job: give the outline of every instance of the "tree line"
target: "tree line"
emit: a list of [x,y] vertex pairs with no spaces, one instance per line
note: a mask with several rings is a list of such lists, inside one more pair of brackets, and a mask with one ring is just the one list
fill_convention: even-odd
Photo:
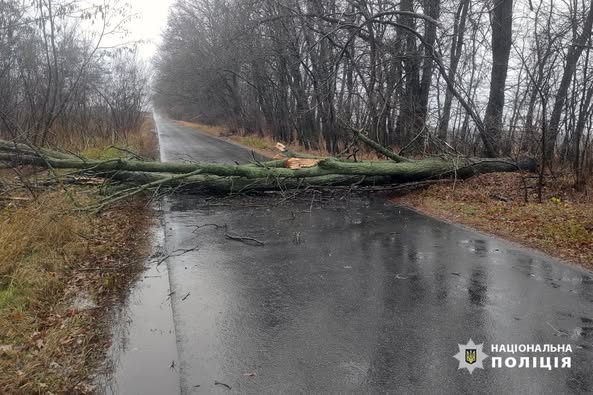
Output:
[[246,133],[271,134],[275,139],[313,149],[323,148],[332,153],[340,152],[350,139],[349,129],[365,130],[375,141],[415,154],[447,150],[466,155],[502,156],[528,154],[541,158],[543,168],[559,162],[571,166],[580,187],[592,169],[591,133],[593,82],[590,58],[593,17],[593,1],[511,0],[476,1],[466,0],[179,0],[173,4],[156,63],[155,104],[173,117],[226,124]]
[[1,0],[0,8],[0,138],[29,142],[36,145],[47,145],[86,148],[99,139],[112,142],[125,140],[128,132],[140,126],[149,95],[149,71],[139,57],[134,45],[122,45],[126,36],[126,24],[133,15],[128,5],[116,0],[89,2],[74,0]]

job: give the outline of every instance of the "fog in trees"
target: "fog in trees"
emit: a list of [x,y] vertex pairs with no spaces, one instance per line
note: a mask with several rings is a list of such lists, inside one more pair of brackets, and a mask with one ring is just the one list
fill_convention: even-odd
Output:
[[463,155],[516,156],[526,155],[539,158],[543,167],[550,168],[559,164],[572,167],[577,186],[592,172],[591,132],[593,85],[591,74],[591,52],[592,2],[568,2],[513,0],[479,2],[468,0],[281,0],[177,0],[172,7],[156,61],[155,104],[172,117],[230,126],[236,132],[272,135],[276,140],[337,153],[349,143],[349,128],[365,130],[373,140],[413,154],[437,154],[445,150]]
[[126,25],[134,15],[124,1],[113,0],[91,3],[81,1],[51,0],[28,1],[20,0],[0,0],[0,113],[0,137],[40,145],[52,145],[66,148],[75,143],[81,150],[97,139],[124,140],[128,131],[139,127],[150,96],[148,68],[138,55],[135,44],[127,42]]

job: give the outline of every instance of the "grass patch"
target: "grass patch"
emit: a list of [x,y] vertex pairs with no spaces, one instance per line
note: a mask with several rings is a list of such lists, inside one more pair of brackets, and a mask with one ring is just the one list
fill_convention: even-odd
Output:
[[17,310],[21,311],[26,308],[27,295],[22,295],[23,288],[20,290],[16,287],[9,285],[0,290],[0,309],[11,307]]
[[148,159],[158,159],[158,154],[157,150],[158,144],[158,137],[156,136],[153,119],[147,117],[138,131],[129,134],[122,138],[114,145],[110,145],[106,142],[80,151],[80,155],[91,159],[104,160],[129,157],[133,153]]
[[92,159],[101,160],[105,160],[125,157],[124,151],[119,150],[113,147],[103,147],[101,148],[90,148],[82,151],[79,155]]
[[504,174],[486,174],[452,185],[434,185],[422,191],[418,191],[393,199],[398,202],[410,205],[430,215],[469,225],[478,229],[545,251],[551,255],[589,267],[593,267],[593,202],[590,195],[578,192],[571,187],[569,178],[549,180],[544,192],[544,203],[536,203],[537,199],[534,186],[535,179],[528,179],[528,204],[524,200],[524,191],[520,174],[506,173]]
[[[108,334],[105,312],[108,306],[122,299],[130,283],[142,268],[141,264],[150,247],[148,233],[152,220],[151,213],[144,200],[140,198],[109,210],[98,216],[80,209],[96,204],[101,197],[97,188],[84,186],[68,187],[67,191],[58,189],[36,190],[35,196],[31,196],[27,188],[8,194],[12,187],[0,195],[0,249],[0,366],[0,393],[21,394],[50,393],[93,393],[92,375],[101,362],[108,345]],[[152,119],[147,119],[142,128],[116,144],[145,157],[157,158],[157,150]],[[109,145],[98,145],[81,152],[94,158],[105,159],[130,155]],[[15,173],[10,169],[0,174],[0,193],[3,183],[13,185]],[[25,168],[32,179],[43,175]],[[74,302],[81,297],[89,303],[85,306]]]
[[7,207],[0,212],[0,328],[0,351],[0,375],[0,393],[60,393],[83,392],[91,388],[86,381],[94,365],[93,355],[100,356],[104,346],[98,342],[106,336],[97,325],[101,317],[101,309],[78,310],[71,304],[74,297],[84,294],[97,306],[103,305],[128,284],[131,274],[140,268],[137,264],[148,249],[146,233],[150,220],[143,205],[138,204],[98,216],[75,210],[80,206],[94,203],[97,197],[89,190],[71,191],[71,198],[60,192],[43,193],[33,202],[21,207]]
[[262,137],[252,136],[239,136],[237,140],[241,144],[251,148],[263,150],[275,150],[275,145],[274,141]]
[[215,136],[221,136],[225,134],[230,134],[230,129],[225,126],[209,125],[200,123],[196,123],[185,121],[176,121],[179,125],[195,129],[208,134]]

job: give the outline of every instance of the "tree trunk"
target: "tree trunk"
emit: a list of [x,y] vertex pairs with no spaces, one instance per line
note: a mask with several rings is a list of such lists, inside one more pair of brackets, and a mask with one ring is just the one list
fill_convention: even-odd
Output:
[[[437,30],[437,25],[431,22],[425,22],[425,37],[424,56],[422,68],[422,74],[420,86],[420,92],[418,116],[424,124],[425,123],[428,110],[429,95],[431,87],[434,62],[429,49],[435,45]],[[424,0],[424,7],[425,13],[435,20],[438,20],[440,16],[440,0]]]
[[[402,32],[402,36],[405,40],[403,45],[404,53],[403,67],[405,79],[404,95],[400,102],[400,112],[397,120],[396,129],[396,134],[399,141],[404,145],[408,142],[408,136],[415,136],[421,129],[423,125],[423,120],[421,116],[420,92],[421,88],[420,81],[420,55],[417,47],[416,36],[408,32]],[[416,26],[415,19],[407,15],[400,16],[401,24],[415,31]],[[400,4],[401,11],[406,12],[414,12],[414,0],[403,0]]]
[[[455,17],[453,41],[451,45],[451,49],[449,73],[449,79],[452,85],[455,83],[457,70],[462,53],[463,43],[465,32],[465,27],[469,6],[469,0],[462,0],[458,9]],[[443,114],[440,121],[438,134],[440,139],[446,141],[450,117],[453,94],[450,88],[447,88],[443,109]]]
[[500,153],[500,148],[503,110],[505,97],[505,90],[509,59],[512,42],[512,14],[513,0],[495,1],[491,13],[492,41],[492,47],[493,63],[491,73],[490,93],[485,115],[484,120],[484,124],[485,130],[480,134],[484,145],[484,152],[486,156],[490,156],[497,157]]
[[559,126],[569,87],[579,59],[584,49],[592,34],[593,22],[593,0],[590,3],[589,11],[581,34],[577,37],[569,48],[566,57],[566,61],[561,81],[556,96],[552,112],[550,119],[548,133],[546,139],[546,157],[551,160],[557,137],[559,133]]
[[[200,190],[232,191],[256,189],[283,189],[309,185],[360,184],[382,184],[403,183],[446,178],[466,178],[480,173],[495,172],[508,172],[520,170],[534,170],[536,166],[535,161],[527,159],[516,162],[510,159],[456,158],[447,159],[435,158],[416,160],[402,158],[385,150],[384,154],[390,156],[395,160],[363,161],[344,161],[333,158],[307,159],[292,158],[241,165],[206,163],[163,163],[159,162],[117,159],[98,161],[30,147],[0,140],[0,163],[4,162],[13,166],[28,165],[46,168],[69,169],[77,169],[86,174],[107,178],[114,178],[141,184],[143,188],[167,186],[185,186]],[[357,136],[365,143],[372,141],[363,136]]]

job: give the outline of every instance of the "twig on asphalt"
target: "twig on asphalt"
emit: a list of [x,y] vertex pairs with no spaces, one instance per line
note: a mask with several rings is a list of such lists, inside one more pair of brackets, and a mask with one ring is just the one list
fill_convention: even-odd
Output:
[[230,390],[231,388],[232,390],[231,386],[225,383],[217,381],[216,379],[214,382],[215,385],[220,385],[225,387]]
[[192,233],[196,233],[196,231],[202,228],[207,227],[214,227],[218,229],[221,228],[227,229],[227,224],[221,225],[213,223],[206,223],[208,224],[196,225],[191,226],[195,228],[192,232]]
[[168,294],[166,300],[165,298],[165,302],[169,300],[169,299],[177,292],[173,291]]
[[194,247],[189,249],[179,249],[174,251],[163,258],[156,264],[156,267],[158,267],[167,260],[172,257],[176,257],[181,256],[187,253],[194,251],[198,249],[198,245]]
[[225,233],[225,237],[228,239],[242,242],[249,245],[248,241],[251,241],[257,244],[262,246],[266,244],[254,238],[246,236],[232,235]]
[[565,332],[557,329],[552,325],[548,322],[545,323],[552,328],[555,332],[561,336],[568,336],[568,333]]

